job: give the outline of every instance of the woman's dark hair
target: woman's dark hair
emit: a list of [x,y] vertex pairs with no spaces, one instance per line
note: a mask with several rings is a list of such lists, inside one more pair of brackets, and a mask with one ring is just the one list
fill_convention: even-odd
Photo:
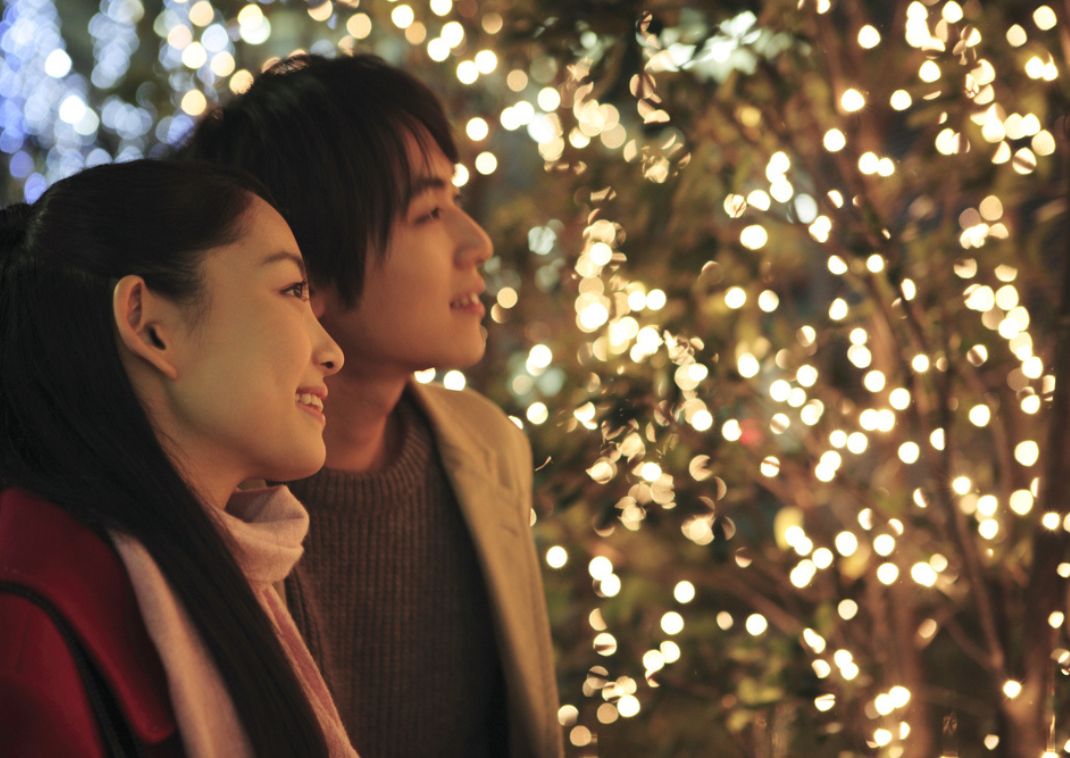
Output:
[[138,161],[94,167],[51,186],[33,206],[19,205],[0,210],[0,487],[19,486],[57,504],[79,521],[100,532],[107,529],[133,536],[148,549],[184,606],[219,669],[256,756],[326,756],[325,737],[271,625],[229,549],[225,536],[167,455],[121,364],[111,300],[117,279],[130,274],[142,276],[149,288],[185,303],[196,304],[203,293],[200,272],[204,251],[239,238],[245,213],[256,194],[263,194],[254,180],[222,167],[173,162]]
[[257,177],[272,194],[282,215],[289,223],[306,260],[313,284],[332,284],[347,307],[355,304],[362,294],[365,263],[370,250],[380,256],[385,255],[393,223],[408,208],[414,172],[406,152],[406,139],[415,138],[426,153],[433,142],[451,162],[457,162],[458,154],[443,107],[436,95],[416,78],[372,55],[332,58],[304,54],[279,62],[258,77],[248,91],[205,116],[178,153],[180,157],[237,166]]

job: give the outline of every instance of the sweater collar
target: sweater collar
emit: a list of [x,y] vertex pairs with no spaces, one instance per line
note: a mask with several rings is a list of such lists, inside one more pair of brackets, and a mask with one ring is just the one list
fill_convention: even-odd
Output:
[[[451,406],[436,399],[432,388],[412,381],[408,385],[407,390],[427,417],[440,453],[444,459],[449,458],[452,464],[459,465],[475,476],[487,479],[493,482],[498,480],[496,462],[501,451],[496,451],[485,442],[483,431],[479,426],[481,418],[467,416]],[[507,488],[512,484],[508,481],[502,481]]]

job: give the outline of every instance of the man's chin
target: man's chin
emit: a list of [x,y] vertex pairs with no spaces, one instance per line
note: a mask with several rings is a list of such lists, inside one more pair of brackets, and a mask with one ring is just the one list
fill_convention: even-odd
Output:
[[433,369],[441,373],[453,370],[464,371],[473,367],[479,364],[485,355],[485,350],[481,350],[465,355],[459,355],[455,353],[448,356],[443,356],[438,360],[432,363],[428,364],[426,369],[421,369],[425,371]]

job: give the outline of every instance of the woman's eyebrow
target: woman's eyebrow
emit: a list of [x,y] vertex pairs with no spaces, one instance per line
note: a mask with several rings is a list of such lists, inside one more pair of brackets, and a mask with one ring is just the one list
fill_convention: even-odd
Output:
[[297,265],[301,271],[303,276],[306,274],[305,265],[301,256],[295,253],[288,251],[280,251],[269,255],[262,259],[260,265],[264,266],[283,261],[291,261]]

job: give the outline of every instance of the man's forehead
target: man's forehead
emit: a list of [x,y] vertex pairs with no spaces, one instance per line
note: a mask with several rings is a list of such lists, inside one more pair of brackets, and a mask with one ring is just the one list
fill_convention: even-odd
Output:
[[427,192],[434,192],[448,189],[451,185],[449,179],[445,177],[422,174],[413,177],[410,184],[410,196],[414,197]]
[[430,187],[432,182],[441,180],[447,183],[452,179],[455,169],[453,164],[447,157],[437,143],[430,135],[425,133],[420,138],[408,132],[405,136],[406,156],[409,164],[413,195]]

